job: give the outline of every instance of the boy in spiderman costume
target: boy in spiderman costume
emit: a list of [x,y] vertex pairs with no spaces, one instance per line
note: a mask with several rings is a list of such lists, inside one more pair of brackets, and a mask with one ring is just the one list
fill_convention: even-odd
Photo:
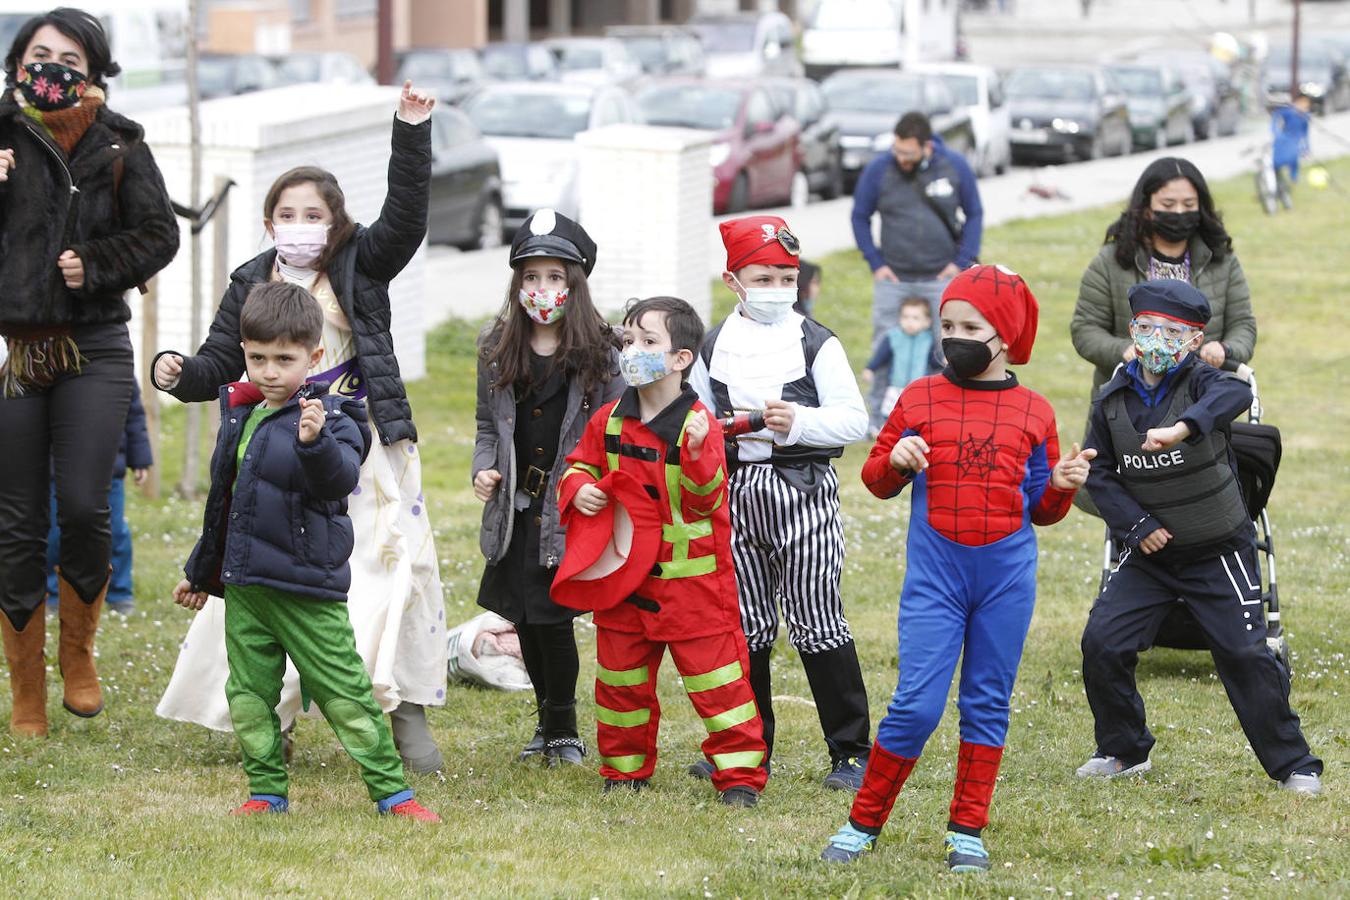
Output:
[[1005,367],[1028,362],[1036,332],[1039,306],[1023,278],[1000,266],[975,266],[957,275],[942,293],[941,322],[947,369],[916,381],[904,390],[863,467],[863,483],[877,496],[887,500],[913,484],[906,573],[899,608],[899,681],[886,715],[880,724],[863,781],[845,825],[830,840],[821,858],[846,863],[873,847],[900,790],[941,717],[958,658],[964,656],[959,691],[961,742],[945,843],[947,864],[954,871],[983,871],[991,865],[980,835],[986,823],[1009,721],[1009,702],[1035,600],[1037,549],[1033,525],[1050,525],[1066,516],[1076,489],[1085,482],[1094,451],[1076,447],[1060,459],[1054,411],[1046,399],[1022,385]]
[[689,303],[669,296],[636,301],[625,314],[621,371],[630,386],[619,399],[600,408],[590,420],[559,486],[559,505],[565,527],[577,515],[596,516],[611,499],[596,483],[616,469],[636,476],[653,499],[661,517],[661,544],[653,570],[624,602],[594,612],[597,646],[596,708],[597,738],[606,790],[646,787],[656,765],[660,707],[656,692],[658,668],[667,647],[691,700],[709,733],[702,746],[723,804],[754,807],[766,782],[764,729],[748,678],[749,659],[741,624],[731,555],[724,444],[721,428],[685,381],[703,336],[703,324]]

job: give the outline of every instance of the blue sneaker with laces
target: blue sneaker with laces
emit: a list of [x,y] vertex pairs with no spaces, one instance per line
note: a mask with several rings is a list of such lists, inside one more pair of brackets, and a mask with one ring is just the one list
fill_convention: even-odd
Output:
[[878,836],[861,831],[846,823],[830,839],[820,857],[823,861],[846,863],[855,861],[861,854],[874,848]]
[[980,837],[949,831],[945,835],[946,859],[951,872],[983,872],[988,870],[991,865],[988,854]]

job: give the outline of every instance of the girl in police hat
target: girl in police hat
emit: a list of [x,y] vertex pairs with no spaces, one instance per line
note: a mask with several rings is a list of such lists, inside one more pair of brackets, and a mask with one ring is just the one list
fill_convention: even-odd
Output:
[[540,754],[549,766],[581,762],[585,752],[576,727],[575,688],[580,666],[571,621],[578,612],[553,603],[548,592],[564,548],[556,501],[557,482],[593,411],[622,394],[617,335],[592,305],[587,279],[595,264],[596,245],[580,225],[550,209],[540,209],[527,219],[513,238],[510,259],[512,274],[501,312],[479,337],[475,447],[472,465],[473,492],[485,505],[479,542],[486,561],[477,603],[516,625],[524,660],[537,697],[538,718],[533,737],[518,756],[522,761]]

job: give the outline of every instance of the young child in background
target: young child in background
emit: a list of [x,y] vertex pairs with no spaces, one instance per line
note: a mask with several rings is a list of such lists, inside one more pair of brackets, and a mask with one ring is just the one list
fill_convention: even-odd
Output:
[[[125,616],[134,613],[132,537],[125,513],[125,477],[128,470],[132,472],[134,482],[138,487],[144,483],[153,464],[153,455],[147,430],[145,412],[138,384],[133,383],[133,391],[114,469],[109,496],[111,539],[111,573],[106,599],[107,608]],[[58,590],[56,567],[59,561],[60,529],[58,522],[55,489],[53,485],[51,504],[51,527],[48,534],[47,555],[48,573],[47,577],[48,605],[53,607],[57,604]]]
[[1092,608],[1082,638],[1084,688],[1095,719],[1096,752],[1076,773],[1081,777],[1116,777],[1149,771],[1154,737],[1148,730],[1134,675],[1139,651],[1152,645],[1160,624],[1180,597],[1203,633],[1219,675],[1248,742],[1268,775],[1289,791],[1318,794],[1323,763],[1312,754],[1289,702],[1290,678],[1267,646],[1259,567],[1252,523],[1240,491],[1228,433],[1231,421],[1252,403],[1249,384],[1209,366],[1195,354],[1211,312],[1207,297],[1188,283],[1174,279],[1140,282],[1129,289],[1135,358],[1103,386],[1093,403],[1087,441],[1097,452],[1086,483],[1113,536],[1126,550]]
[[[771,759],[775,732],[770,659],[780,626],[780,601],[790,644],[798,651],[809,682],[831,766],[822,783],[831,790],[857,790],[869,749],[870,725],[866,693],[851,629],[844,613],[841,580],[845,548],[836,474],[831,461],[867,432],[867,411],[842,343],[827,327],[792,311],[799,275],[799,243],[783,219],[773,216],[753,216],[724,222],[719,226],[727,256],[723,282],[739,299],[736,309],[708,334],[689,379],[701,400],[721,417],[763,410],[762,427],[728,441],[732,543],[742,623],[750,655],[750,675]],[[697,777],[709,777],[706,761],[697,761],[688,770]]]
[[581,763],[585,749],[577,730],[575,692],[580,663],[571,621],[579,612],[552,602],[549,589],[563,552],[564,538],[556,502],[558,483],[566,467],[565,457],[576,445],[594,410],[618,397],[624,385],[618,370],[618,338],[592,305],[586,279],[595,264],[596,246],[580,225],[550,209],[540,209],[523,223],[512,242],[510,261],[513,272],[503,310],[479,338],[477,432],[472,468],[474,494],[485,504],[479,541],[486,560],[477,602],[514,624],[538,705],[534,735],[518,756],[522,760],[541,754],[548,764]]
[[1296,89],[1290,103],[1278,107],[1271,113],[1272,153],[1272,163],[1276,170],[1285,170],[1290,183],[1298,182],[1300,160],[1310,154],[1309,134],[1311,98]]
[[933,342],[930,305],[927,299],[919,296],[909,296],[902,301],[897,325],[890,328],[877,343],[872,356],[862,374],[864,383],[870,387],[879,371],[888,373],[889,385],[883,397],[883,414],[888,417],[905,386],[928,374]]
[[228,706],[249,780],[250,799],[234,811],[238,815],[287,812],[288,781],[277,709],[287,656],[295,663],[308,700],[315,701],[351,757],[357,762],[378,812],[438,823],[440,818],[417,803],[403,775],[403,767],[358,651],[345,605],[354,535],[345,507],[371,443],[362,403],[330,394],[326,382],[305,383],[309,369],[322,358],[323,312],[304,288],[285,281],[254,286],[242,307],[238,322],[249,379],[220,389],[221,416],[202,534],[173,593],[177,604],[200,611],[209,594],[224,598]]
[[1033,525],[1050,525],[1062,519],[1087,475],[1092,452],[1073,450],[1060,459],[1054,412],[1047,399],[1020,384],[1006,366],[1028,362],[1037,330],[1038,304],[1022,278],[1000,266],[976,266],[960,272],[944,290],[941,307],[942,347],[948,367],[905,388],[862,469],[863,482],[873,494],[887,500],[912,483],[912,507],[898,620],[899,682],[876,736],[864,779],[845,825],[830,839],[821,859],[847,863],[873,847],[899,793],[942,715],[958,659],[963,659],[958,700],[961,742],[945,843],[947,865],[954,871],[979,871],[991,866],[982,839],[1007,734],[1011,695],[1035,601],[1037,548]]
[[694,706],[710,733],[702,745],[713,783],[725,805],[754,806],[765,784],[763,727],[748,678],[749,662],[737,604],[736,580],[732,563],[724,449],[721,428],[685,381],[703,336],[703,324],[690,304],[670,296],[633,302],[624,318],[622,372],[629,386],[620,399],[599,409],[589,422],[562,481],[558,500],[565,526],[579,516],[595,516],[611,502],[609,496],[595,485],[615,470],[636,476],[653,499],[662,524],[656,566],[630,598],[594,613],[597,647],[596,697],[597,737],[606,791],[625,786],[639,791],[655,770],[660,709],[656,691],[659,664],[668,648]]
[[797,287],[797,301],[793,306],[793,311],[807,318],[815,319],[815,307],[821,291],[822,285],[823,271],[820,265],[801,259],[800,264]]

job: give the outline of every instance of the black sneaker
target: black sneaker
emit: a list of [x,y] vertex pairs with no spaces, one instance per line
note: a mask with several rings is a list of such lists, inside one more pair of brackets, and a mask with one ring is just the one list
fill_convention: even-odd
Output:
[[844,790],[856,793],[861,787],[865,773],[865,761],[854,756],[833,761],[831,772],[823,779],[823,786],[828,789],[835,790]]
[[602,789],[603,794],[608,794],[619,790],[626,789],[636,794],[649,787],[649,779],[606,779]]
[[736,785],[721,793],[720,800],[724,805],[743,808],[750,808],[756,806],[760,796],[759,792],[748,786]]
[[714,766],[708,759],[700,759],[688,766],[687,771],[689,775],[702,780],[711,780],[713,774],[715,770]]
[[542,723],[536,726],[532,739],[523,747],[516,760],[520,762],[525,762],[529,760],[533,757],[543,753],[545,745],[543,734]]
[[565,764],[582,765],[585,754],[585,745],[579,738],[559,738],[548,741],[543,752],[545,763],[548,767],[553,768]]

